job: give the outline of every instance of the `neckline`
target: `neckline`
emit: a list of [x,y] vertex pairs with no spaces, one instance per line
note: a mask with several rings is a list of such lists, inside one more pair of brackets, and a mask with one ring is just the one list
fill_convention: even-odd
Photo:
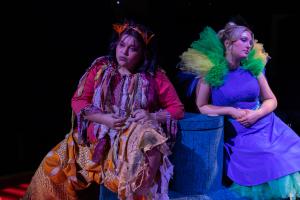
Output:
[[229,68],[228,66],[228,71],[231,72],[239,70],[241,67],[242,66],[239,66],[235,68]]

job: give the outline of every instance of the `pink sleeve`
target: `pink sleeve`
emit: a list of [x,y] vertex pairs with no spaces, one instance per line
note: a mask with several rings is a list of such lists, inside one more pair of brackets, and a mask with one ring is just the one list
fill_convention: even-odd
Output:
[[158,70],[155,77],[159,98],[159,103],[162,108],[167,110],[170,114],[172,118],[177,119],[181,119],[184,115],[184,107],[179,98],[174,87],[164,72],[160,70]]
[[74,94],[71,101],[71,105],[73,110],[76,114],[77,116],[80,112],[80,111],[90,105],[93,97],[94,91],[95,77],[100,68],[100,65],[97,65],[97,63],[93,65],[92,66],[81,79],[77,89]]

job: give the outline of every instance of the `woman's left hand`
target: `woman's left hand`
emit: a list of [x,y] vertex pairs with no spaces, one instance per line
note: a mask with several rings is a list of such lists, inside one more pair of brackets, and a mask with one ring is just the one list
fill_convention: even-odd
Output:
[[247,127],[249,127],[255,123],[260,117],[259,112],[258,114],[257,110],[246,110],[246,115],[245,115],[242,117],[237,119],[235,119],[243,125]]
[[139,109],[135,111],[131,114],[131,118],[129,118],[129,121],[140,122],[142,122],[152,119],[152,117],[151,113],[150,113],[147,111],[143,109]]

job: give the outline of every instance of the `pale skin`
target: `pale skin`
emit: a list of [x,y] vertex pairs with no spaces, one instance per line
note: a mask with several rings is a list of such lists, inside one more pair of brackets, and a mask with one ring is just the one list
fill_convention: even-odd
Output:
[[[135,67],[140,63],[143,58],[143,51],[138,41],[132,36],[124,34],[121,37],[117,45],[116,50],[116,56],[117,62],[119,66],[119,74],[129,74],[134,73]],[[107,127],[112,128],[117,130],[121,130],[125,124],[126,120],[133,122],[141,122],[153,119],[155,119],[160,122],[166,121],[167,117],[167,111],[162,111],[158,113],[150,113],[143,109],[139,109],[132,112],[129,118],[123,118],[113,113],[99,113],[91,114],[84,117],[87,119],[94,122],[106,125]]]
[[[245,126],[249,127],[253,124],[259,119],[273,111],[274,111],[277,106],[277,100],[270,87],[267,81],[265,76],[261,73],[257,78],[260,89],[260,96],[262,104],[258,110],[241,109],[235,108],[233,107],[217,106],[209,104],[209,98],[211,94],[211,89],[209,85],[203,80],[199,81],[197,88],[196,95],[197,93],[196,102],[197,106],[200,112],[204,114],[213,115],[228,115],[232,117]],[[240,66],[241,60],[247,56],[251,48],[253,41],[251,34],[246,31],[241,34],[241,38],[235,41],[231,42],[227,40],[224,43],[226,50],[226,54],[225,56],[228,62],[231,69],[234,69]]]

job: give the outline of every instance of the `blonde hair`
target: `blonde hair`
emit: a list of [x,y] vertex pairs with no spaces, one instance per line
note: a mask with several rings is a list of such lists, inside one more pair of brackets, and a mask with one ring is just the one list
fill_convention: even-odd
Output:
[[241,34],[246,31],[250,33],[252,37],[252,39],[254,39],[254,35],[252,31],[247,27],[246,26],[242,26],[238,25],[233,22],[228,22],[223,29],[218,32],[218,36],[224,45],[224,43],[227,39],[231,44],[239,39],[240,39]]

